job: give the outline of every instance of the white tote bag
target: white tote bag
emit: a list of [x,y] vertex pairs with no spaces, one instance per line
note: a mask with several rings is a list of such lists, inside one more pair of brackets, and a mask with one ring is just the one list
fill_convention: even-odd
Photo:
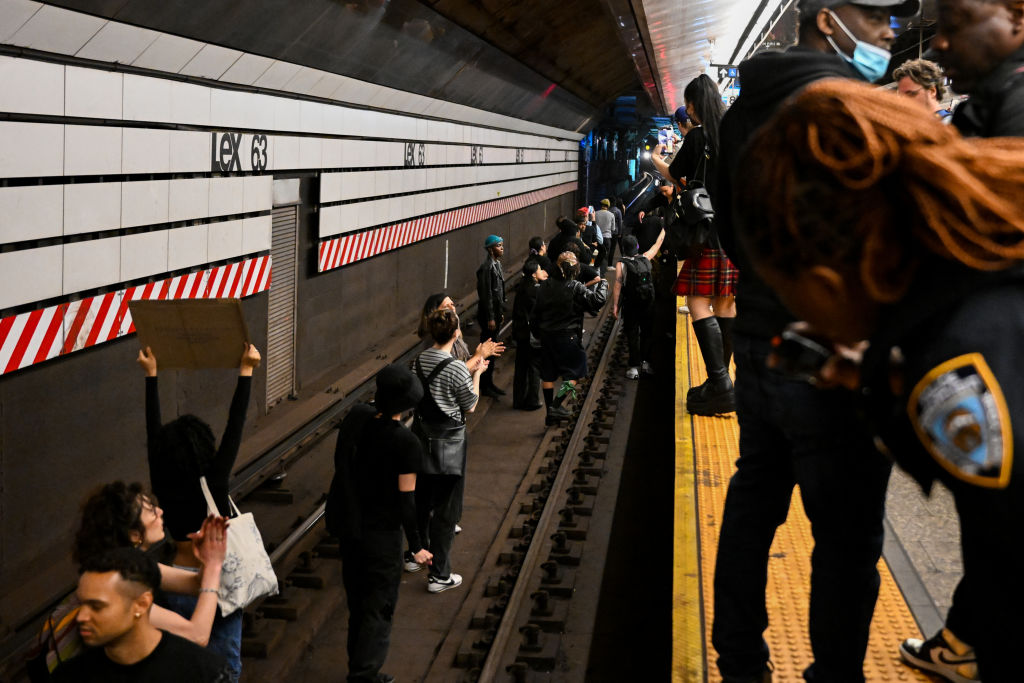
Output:
[[[236,517],[231,518],[227,536],[227,551],[221,573],[221,583],[218,593],[218,602],[222,615],[226,616],[249,605],[259,597],[279,594],[278,581],[252,513],[241,514],[231,498],[227,498]],[[205,477],[201,477],[200,482],[207,504],[209,514],[220,515],[209,489]]]

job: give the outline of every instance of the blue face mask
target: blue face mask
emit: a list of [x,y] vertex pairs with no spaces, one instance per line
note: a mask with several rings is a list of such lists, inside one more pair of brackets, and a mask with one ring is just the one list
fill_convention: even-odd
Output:
[[862,76],[869,82],[875,82],[881,79],[886,74],[891,58],[891,52],[856,38],[835,14],[830,12],[830,14],[837,24],[849,38],[855,42],[855,48],[852,58],[842,52],[829,35],[826,39],[838,55],[853,65]]

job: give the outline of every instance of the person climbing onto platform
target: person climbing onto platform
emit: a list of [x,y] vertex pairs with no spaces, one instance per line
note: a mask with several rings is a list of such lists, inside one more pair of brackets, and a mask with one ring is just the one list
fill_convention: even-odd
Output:
[[[737,312],[733,334],[740,453],[727,492],[716,557],[712,643],[719,655],[717,664],[726,682],[770,681],[769,649],[763,635],[768,626],[765,593],[770,548],[777,528],[786,520],[794,487],[798,485],[815,541],[811,564],[808,632],[814,659],[804,676],[811,681],[864,681],[863,662],[880,580],[877,565],[882,550],[885,494],[891,466],[876,450],[856,411],[856,397],[849,391],[817,388],[764,366],[773,340],[794,317],[752,269],[748,254],[734,242],[733,205],[745,204],[751,196],[750,177],[760,175],[761,169],[740,163],[740,154],[753,134],[783,102],[809,84],[825,77],[872,81],[884,75],[888,67],[887,51],[894,38],[889,16],[911,16],[918,10],[918,0],[799,0],[799,44],[783,52],[763,52],[740,64],[743,91],[721,120],[718,187],[714,199],[719,242],[738,269]],[[815,127],[827,128],[831,122],[821,118]]]
[[[478,306],[477,316],[480,327],[480,343],[490,340],[497,342],[504,316],[504,309],[506,301],[504,275],[501,263],[504,253],[503,239],[496,235],[490,235],[485,240],[484,247],[487,252],[487,257],[476,272],[477,280]],[[482,395],[497,399],[507,393],[495,385],[493,380],[495,356],[487,357],[489,364],[482,377],[480,384]]]
[[406,366],[393,364],[380,369],[375,379],[376,390],[373,404],[360,404],[352,408],[340,425],[335,454],[335,474],[327,500],[327,525],[332,534],[339,538],[342,563],[342,579],[347,598],[349,614],[347,647],[349,662],[347,681],[351,683],[382,683],[395,678],[380,672],[386,658],[402,570],[402,529],[413,559],[421,565],[432,561],[432,554],[423,547],[417,525],[417,474],[422,458],[421,441],[402,423],[402,414],[416,406],[424,395],[420,382]]
[[[204,476],[219,511],[227,515],[231,508],[228,498],[229,482],[240,445],[250,396],[253,371],[260,365],[261,355],[254,345],[246,344],[239,363],[239,375],[219,448],[208,424],[194,415],[185,414],[166,424],[162,424],[158,383],[158,359],[149,347],[139,351],[136,361],[146,373],[145,388],[147,450],[151,485],[154,493],[164,506],[168,529],[177,546],[174,566],[197,571],[198,567],[188,535],[198,530],[207,514],[207,504],[198,480]],[[232,671],[232,681],[237,681],[241,671],[242,610],[238,610],[226,616],[218,612],[210,638],[210,647],[226,658]],[[168,596],[169,606],[183,616],[191,615],[196,607],[196,598],[188,595]]]
[[[827,81],[809,87],[751,142],[743,163],[763,170],[749,181],[747,201],[737,205],[740,238],[759,273],[794,313],[835,344],[850,347],[870,341],[859,364],[831,362],[819,376],[857,390],[877,441],[927,492],[937,479],[952,492],[960,520],[965,582],[970,586],[969,602],[960,605],[976,651],[979,677],[988,683],[1020,680],[1018,645],[1024,637],[1021,615],[1024,611],[1024,547],[1015,535],[1024,521],[1024,461],[1014,456],[1024,448],[1024,384],[1019,382],[1024,309],[1024,138],[962,139],[955,128],[921,118],[917,105],[854,83]],[[949,680],[976,680],[975,676],[946,669],[940,673]],[[963,653],[950,648],[948,663],[968,663]]]
[[[547,409],[546,424],[553,425],[569,417],[571,413],[562,405],[568,395],[575,397],[576,380],[587,375],[587,360],[581,336],[585,312],[596,313],[607,302],[607,280],[599,279],[592,285],[588,286],[578,281],[580,266],[578,257],[569,250],[559,255],[557,261],[559,276],[546,280],[539,288],[534,313],[534,317],[541,344],[541,369],[542,391]],[[556,397],[553,384],[559,377],[564,380]]]
[[659,250],[666,234],[662,230],[654,245],[643,254],[639,254],[636,236],[626,235],[622,241],[622,257],[616,265],[616,278],[613,288],[613,314],[615,318],[622,317],[629,350],[627,378],[638,379],[641,372],[645,374],[654,374],[648,360],[653,340],[653,333],[655,292],[652,267],[652,260]]

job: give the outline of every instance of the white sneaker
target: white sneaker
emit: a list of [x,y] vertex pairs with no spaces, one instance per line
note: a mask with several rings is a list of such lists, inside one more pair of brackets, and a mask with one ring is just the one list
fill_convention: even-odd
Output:
[[640,367],[641,372],[646,375],[653,375],[654,373],[653,369],[647,361],[643,361]]
[[410,552],[406,551],[403,556],[403,568],[405,572],[412,573],[419,572],[423,566],[417,563]]
[[634,380],[638,379],[639,375],[639,367],[630,367],[626,373],[626,378],[629,379]]
[[462,576],[453,572],[447,580],[442,580],[434,576],[430,576],[428,580],[427,590],[431,593],[439,593],[460,586],[462,582]]
[[459,524],[455,524],[454,530],[454,534],[458,534],[462,532],[462,528]]

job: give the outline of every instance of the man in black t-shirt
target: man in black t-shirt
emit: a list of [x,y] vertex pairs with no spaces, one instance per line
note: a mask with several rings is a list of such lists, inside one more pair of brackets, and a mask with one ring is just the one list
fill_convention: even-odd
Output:
[[81,603],[76,619],[82,640],[89,648],[86,652],[61,665],[55,670],[53,680],[57,682],[95,683],[226,683],[231,679],[227,663],[216,654],[180,637],[159,630],[150,623],[149,614],[155,592],[160,585],[160,572],[155,560],[133,548],[121,548],[87,559],[82,566],[76,595]]
[[416,523],[416,473],[421,467],[422,453],[420,441],[401,421],[402,414],[418,404],[423,395],[421,383],[408,368],[400,365],[388,365],[376,375],[375,405],[359,404],[352,409],[340,426],[335,458],[336,475],[328,499],[328,522],[331,532],[339,536],[342,562],[342,577],[349,607],[349,631],[347,644],[349,660],[348,683],[377,683],[393,679],[380,671],[388,652],[392,622],[402,570],[403,547],[402,532],[404,528],[411,559],[420,564],[428,563],[433,555],[422,546]]

